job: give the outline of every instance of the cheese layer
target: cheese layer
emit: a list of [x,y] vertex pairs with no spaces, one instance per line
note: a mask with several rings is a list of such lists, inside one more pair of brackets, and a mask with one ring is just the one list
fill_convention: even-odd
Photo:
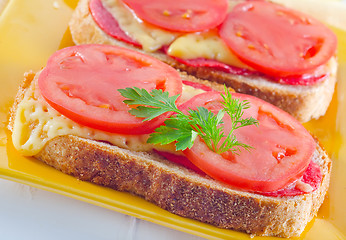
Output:
[[130,37],[138,42],[142,45],[143,50],[150,52],[155,51],[159,49],[163,46],[168,45],[178,36],[178,34],[163,30],[144,22],[135,16],[135,14],[125,5],[121,1],[117,0],[104,0],[103,3],[105,8],[115,17],[118,22],[121,29]]
[[121,29],[130,37],[140,43],[144,51],[153,52],[169,44],[168,55],[184,59],[190,59],[201,58],[217,60],[226,64],[242,68],[252,69],[249,66],[241,62],[231,51],[218,35],[216,30],[212,30],[207,32],[198,32],[185,34],[167,31],[144,22],[137,17],[134,12],[125,5],[119,0],[104,0],[103,3],[105,7],[117,20]]
[[[135,151],[149,151],[153,149],[153,145],[146,143],[149,136],[148,134],[142,135],[128,135],[111,133],[86,127],[75,122],[62,115],[50,106],[44,99],[40,93],[37,81],[39,74],[37,74],[29,87],[26,91],[23,100],[18,104],[14,119],[14,123],[12,135],[12,140],[15,148],[24,155],[29,156],[33,156],[40,152],[48,141],[58,136],[73,135],[89,139],[104,141],[108,142],[119,147]],[[203,91],[189,86],[184,85],[183,90],[183,94],[180,100],[185,101],[195,95]],[[174,145],[168,145],[162,146],[158,145],[156,149],[168,151],[174,151]]]
[[207,31],[209,32],[197,33],[192,33],[186,34],[178,38],[169,46],[168,51],[168,55],[184,59],[193,59],[200,58],[211,59],[216,60],[223,63],[240,68],[251,69],[250,67],[239,60],[239,58],[234,55],[224,42],[217,34],[215,31]]

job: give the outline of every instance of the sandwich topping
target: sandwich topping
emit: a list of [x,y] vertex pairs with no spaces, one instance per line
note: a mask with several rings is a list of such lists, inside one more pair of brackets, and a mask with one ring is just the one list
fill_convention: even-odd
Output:
[[[120,89],[123,96],[131,99],[125,102],[131,105],[140,105],[130,112],[139,117],[144,117],[148,120],[166,111],[173,111],[177,113],[164,122],[165,124],[153,132],[148,141],[155,144],[166,144],[176,141],[176,150],[183,150],[184,155],[196,166],[205,173],[213,178],[242,189],[261,192],[273,192],[285,187],[303,175],[309,164],[316,147],[315,142],[306,129],[288,114],[265,102],[254,97],[237,93],[230,94],[227,90],[225,95],[219,92],[208,92],[197,95],[181,105],[179,110],[172,106],[173,102],[165,95],[154,90],[152,93],[136,88]],[[228,114],[223,114],[225,110]]]
[[326,26],[314,19],[299,12],[274,4],[264,1],[253,1],[242,3],[234,7],[220,27],[219,33],[221,37],[229,47],[243,62],[257,70],[272,76],[282,77],[294,75],[300,75],[311,71],[324,64],[334,55],[336,48],[336,36]]
[[154,119],[150,121],[144,122],[128,113],[129,107],[123,103],[124,99],[116,89],[130,87],[137,87],[149,90],[156,89],[160,89],[168,92],[173,95],[181,94],[182,90],[182,81],[177,71],[171,67],[158,60],[136,52],[117,48],[96,45],[91,47],[81,45],[70,48],[66,48],[55,53],[49,60],[46,68],[41,72],[38,82],[42,95],[48,103],[61,113],[74,121],[84,125],[104,131],[128,134],[141,134],[150,133],[162,123],[169,113]]
[[[252,117],[243,118],[243,109],[247,109],[251,106],[247,100],[241,101],[237,98],[233,98],[228,89],[225,86],[225,94],[215,93],[223,97],[224,101],[220,103],[225,106],[215,113],[202,105],[199,106],[195,109],[179,109],[175,103],[178,95],[170,97],[165,92],[158,90],[153,90],[149,93],[146,89],[133,88],[119,89],[118,91],[125,97],[130,99],[123,101],[130,106],[138,106],[128,111],[134,116],[146,118],[142,121],[147,121],[167,112],[173,112],[175,114],[166,119],[163,126],[156,129],[150,136],[148,142],[155,144],[168,144],[176,141],[176,151],[184,150],[192,147],[197,136],[201,137],[208,148],[218,154],[222,154],[228,151],[235,152],[240,151],[240,148],[248,149],[252,147],[238,141],[233,133],[236,129],[251,125],[258,125],[258,121]],[[223,118],[225,113],[230,117],[231,123],[225,134]]]
[[161,28],[172,31],[185,32],[191,32],[202,31],[216,27],[221,24],[227,13],[228,4],[228,0],[179,0],[173,1],[151,0],[123,0],[124,3],[131,8],[140,19]]
[[[179,34],[162,29],[146,23],[134,17],[132,13],[122,2],[111,0],[106,0],[102,2],[98,0],[89,1],[89,8],[93,18],[98,24],[101,29],[111,36],[118,40],[133,44],[134,46],[138,46],[150,52],[156,51],[165,45],[169,45]],[[112,16],[116,13],[117,20]],[[103,6],[106,5],[107,9]]]
[[[125,1],[104,1],[105,7],[100,0],[91,0],[89,5],[90,11],[95,21],[106,33],[119,22],[119,30],[139,43],[144,50],[149,51],[163,50],[170,56],[187,65],[196,66],[203,66],[220,70],[230,73],[245,75],[264,76],[272,81],[292,85],[310,85],[322,81],[327,75],[326,64],[335,54],[337,40],[335,35],[325,26],[316,20],[299,12],[265,1],[246,1],[238,4],[225,15],[221,14],[218,18],[223,21],[216,28],[206,24],[203,30],[184,30],[183,24],[176,24],[172,21],[172,25],[180,26],[179,30],[162,26],[170,19],[174,19],[178,16],[169,12],[176,12],[177,7],[169,1],[153,1],[153,8],[161,10],[163,21],[156,17],[155,22],[147,19],[148,10],[142,2],[137,0]],[[131,21],[137,21],[141,29],[155,29],[165,31],[166,41],[153,41],[150,48],[145,39],[150,38],[161,39],[160,35],[152,34],[149,30],[146,35],[141,31],[137,33],[125,23]],[[183,2],[189,7],[180,9],[189,9],[209,7],[209,1],[202,1],[181,0],[177,6]],[[205,23],[198,18],[190,17],[189,21]],[[216,10],[222,1],[212,3]],[[210,45],[210,42],[217,42],[217,46]],[[109,11],[110,15],[106,18],[104,13]],[[110,22],[107,26],[101,22]],[[102,7],[93,8],[94,4]],[[170,32],[171,38],[167,37]],[[118,40],[122,40],[119,35]]]
[[[159,151],[168,151],[176,157],[181,155],[195,167],[211,177],[235,188],[266,195],[270,192],[280,191],[283,196],[293,193],[285,189],[301,179],[312,187],[309,191],[316,189],[321,179],[319,167],[311,161],[316,148],[315,141],[303,126],[291,116],[270,104],[251,96],[226,92],[222,95],[216,91],[205,91],[183,102],[178,99],[181,92],[182,81],[178,73],[166,65],[152,58],[139,53],[117,47],[104,45],[80,45],[61,50],[52,55],[44,69],[33,81],[23,100],[18,104],[13,131],[13,140],[15,147],[26,155],[35,155],[43,148],[45,143],[57,136],[72,134],[91,139],[109,142],[120,147],[124,145],[132,151],[150,151],[154,149]],[[188,140],[193,144],[185,144],[187,140],[180,137],[179,120],[173,112],[162,107],[168,99],[183,114],[198,110],[209,121],[209,113],[214,116],[217,128],[223,130],[221,135],[219,130],[211,131],[218,133],[220,138],[211,145],[207,145],[208,139],[198,134],[192,133]],[[237,118],[231,117],[232,113],[222,114],[231,98],[238,99],[240,103],[247,102],[251,105],[234,104],[235,108],[243,106]],[[238,142],[242,143],[238,151],[231,148],[218,152],[230,132]],[[197,125],[191,124],[190,131],[206,133],[203,122]],[[171,144],[164,150],[160,144],[180,142],[186,147],[172,149]],[[146,92],[135,99],[125,91]],[[153,98],[162,106],[154,105],[147,101]],[[137,142],[132,149],[127,141]],[[243,126],[238,128],[233,125],[236,121]],[[297,195],[305,192],[292,191]],[[251,124],[257,120],[258,126]],[[136,148],[137,144],[144,147]]]

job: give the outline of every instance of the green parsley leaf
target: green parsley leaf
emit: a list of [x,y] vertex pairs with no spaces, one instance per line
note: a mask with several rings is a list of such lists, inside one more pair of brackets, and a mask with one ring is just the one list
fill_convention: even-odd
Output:
[[172,111],[174,112],[178,110],[175,104],[175,102],[180,95],[169,97],[168,92],[163,92],[160,88],[160,90],[155,89],[148,93],[148,91],[144,89],[140,89],[136,87],[131,88],[118,89],[122,96],[129,99],[123,102],[129,105],[142,105],[132,109],[129,112],[137,117],[146,118],[142,121],[148,121],[164,113]]
[[191,126],[188,119],[187,122],[184,116],[184,120],[179,118],[183,115],[178,115],[173,117],[173,116],[169,118],[165,121],[165,125],[163,125],[158,128],[151,134],[149,140],[148,138],[148,143],[159,144],[163,145],[168,144],[175,142],[176,150],[184,150],[187,148],[191,148],[198,134]]
[[222,98],[225,101],[221,102],[224,106],[225,110],[230,117],[231,117],[234,130],[238,129],[238,128],[250,125],[254,125],[258,126],[258,121],[252,117],[244,119],[242,117],[245,109],[251,108],[250,107],[250,102],[247,100],[240,101],[239,99],[233,98],[229,91],[229,90],[226,86],[225,89],[225,94],[221,94]]
[[[154,89],[149,93],[147,90],[134,87],[133,88],[119,89],[119,91],[123,97],[128,98],[123,102],[129,105],[137,105],[128,112],[138,117],[144,118],[143,121],[147,121],[167,112],[175,113],[165,120],[165,124],[157,128],[149,137],[148,143],[165,145],[175,142],[176,150],[184,150],[192,147],[197,136],[200,136],[211,150],[219,154],[224,152],[231,151],[237,155],[242,148],[248,150],[253,147],[237,141],[234,131],[238,128],[254,124],[258,126],[258,121],[252,117],[243,119],[243,110],[250,107],[250,101],[241,101],[233,97],[225,86],[225,94],[221,94],[224,101],[220,103],[225,107],[216,114],[203,107],[197,107],[197,110],[189,110],[187,115],[178,109],[175,103],[179,95],[169,97],[169,93]],[[224,134],[223,124],[223,118],[226,113],[232,118],[232,128],[228,135]]]

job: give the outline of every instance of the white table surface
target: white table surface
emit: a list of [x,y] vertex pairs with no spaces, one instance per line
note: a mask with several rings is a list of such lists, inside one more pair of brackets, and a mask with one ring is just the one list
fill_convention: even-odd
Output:
[[173,240],[179,239],[194,240],[198,240],[202,238],[168,228],[129,216],[61,195],[46,191],[22,184],[2,179],[0,179],[0,239],[3,240],[47,240],[75,239],[92,240],[154,240],[158,239]]

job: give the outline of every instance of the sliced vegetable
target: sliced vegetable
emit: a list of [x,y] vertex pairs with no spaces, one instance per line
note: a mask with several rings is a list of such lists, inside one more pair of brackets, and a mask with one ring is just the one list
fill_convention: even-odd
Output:
[[190,32],[201,31],[213,28],[222,23],[226,16],[228,8],[228,0],[177,0],[173,1],[169,0],[121,0],[131,8],[140,19],[164,29],[181,32]]
[[86,126],[110,132],[129,134],[140,134],[149,133],[162,124],[165,119],[171,113],[167,113],[152,120],[143,122],[141,118],[137,118],[129,113],[130,108],[123,102],[124,99],[117,90],[120,88],[133,87],[135,86],[149,90],[156,89],[160,89],[164,91],[168,91],[170,95],[182,94],[182,81],[177,71],[171,67],[153,58],[137,52],[113,46],[105,45],[80,45],[63,49],[52,55],[45,68],[41,73],[38,80],[40,90],[43,96],[51,106],[62,114],[76,122]]
[[[275,191],[267,192],[258,192],[262,195],[274,197],[284,197],[301,195],[307,193],[315,191],[320,185],[322,180],[322,176],[320,168],[317,164],[311,161],[309,165],[303,175],[300,179],[284,188]],[[164,157],[170,161],[185,167],[196,172],[197,173],[203,176],[207,175],[206,174],[190,162],[187,157],[171,153],[170,152],[156,151],[156,152]],[[298,186],[301,184],[306,184],[309,191],[308,192]],[[300,183],[296,182],[299,181]]]
[[[209,149],[201,138],[197,137],[191,149],[187,149],[183,151],[189,160],[207,174],[213,178],[242,189],[258,192],[270,192],[284,188],[294,181],[300,178],[308,167],[315,148],[315,142],[307,130],[297,121],[287,113],[261,100],[254,97],[236,93],[232,93],[232,97],[250,101],[251,107],[244,111],[244,117],[252,116],[260,122],[258,127],[253,125],[240,128],[234,131],[237,140],[253,147],[249,151],[243,150],[236,154],[229,151],[221,154],[217,154]],[[222,99],[219,93],[215,92],[207,92],[196,96],[181,106],[182,111],[186,111],[189,109],[196,109],[197,106],[205,107],[215,113],[224,107],[221,103]],[[231,118],[226,114],[223,118],[225,132],[229,132],[232,126]]]
[[237,5],[227,16],[221,27],[219,32],[221,37],[235,54],[245,63],[257,70],[266,74],[279,77],[294,76],[310,72],[319,66],[326,63],[335,53],[337,42],[335,34],[323,24],[316,20],[304,14],[267,1],[247,1]]

